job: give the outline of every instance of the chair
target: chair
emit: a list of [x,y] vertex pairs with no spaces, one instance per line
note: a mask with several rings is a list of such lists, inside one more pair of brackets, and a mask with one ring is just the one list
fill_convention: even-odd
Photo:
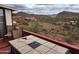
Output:
[[7,26],[7,34],[4,35],[4,41],[6,41],[6,39],[13,39],[12,35],[13,36],[12,34],[13,26]]
[[22,37],[22,29],[17,29],[12,31],[13,37],[15,39]]
[[7,33],[8,34],[4,35],[4,39],[11,39],[9,40],[16,39],[22,37],[22,31],[24,30],[18,27],[15,28],[15,26],[8,26],[7,29]]

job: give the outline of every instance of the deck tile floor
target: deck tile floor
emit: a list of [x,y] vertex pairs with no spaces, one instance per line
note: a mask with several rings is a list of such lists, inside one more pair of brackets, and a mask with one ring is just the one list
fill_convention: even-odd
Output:
[[40,38],[36,37],[32,35],[28,35],[30,36],[27,36],[13,40],[9,41],[10,44],[17,49],[20,53],[25,54],[65,54],[68,50],[68,49],[60,46],[56,44],[52,43]]

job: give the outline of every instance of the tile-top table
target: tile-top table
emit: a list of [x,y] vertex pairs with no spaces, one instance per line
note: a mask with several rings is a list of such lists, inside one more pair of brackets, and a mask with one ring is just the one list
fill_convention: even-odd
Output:
[[64,54],[69,51],[68,50],[68,49],[58,45],[45,40],[32,35],[28,35],[30,36],[27,36],[13,40],[9,41],[9,42],[11,45],[12,46],[20,53],[23,54]]

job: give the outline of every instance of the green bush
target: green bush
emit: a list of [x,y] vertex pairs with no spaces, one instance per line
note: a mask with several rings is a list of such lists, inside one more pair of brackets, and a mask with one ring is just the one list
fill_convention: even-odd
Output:
[[43,27],[38,21],[33,21],[35,22],[32,22],[31,26],[32,24],[32,31],[34,32],[38,32],[42,31]]
[[70,30],[70,25],[64,24],[64,26],[63,27],[68,30]]
[[79,20],[78,18],[76,25],[75,26],[79,28]]
[[77,36],[73,34],[72,35],[68,35],[67,38],[67,42],[71,42],[69,43],[76,41],[77,40]]

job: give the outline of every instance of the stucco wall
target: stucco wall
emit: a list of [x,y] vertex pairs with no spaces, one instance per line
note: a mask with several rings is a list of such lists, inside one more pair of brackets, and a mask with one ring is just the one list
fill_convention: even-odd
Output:
[[11,26],[12,24],[12,19],[11,10],[9,10],[5,9],[5,13],[6,17],[5,15],[6,19],[6,25],[9,26],[7,25]]
[[5,17],[7,29],[7,33],[8,32],[12,31],[12,14],[11,10],[5,9]]

